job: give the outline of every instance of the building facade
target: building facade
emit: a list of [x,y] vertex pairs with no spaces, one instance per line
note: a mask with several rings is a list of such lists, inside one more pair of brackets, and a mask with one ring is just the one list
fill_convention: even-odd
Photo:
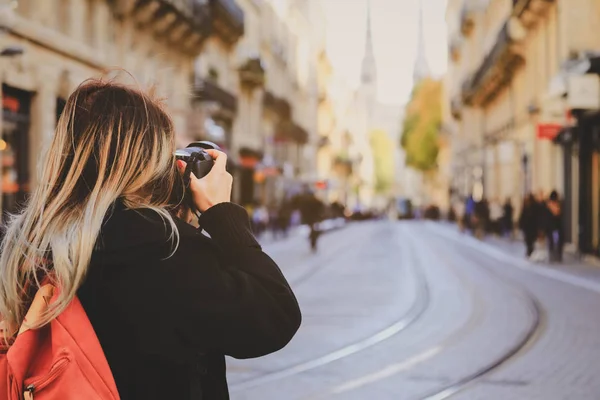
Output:
[[[18,0],[15,7],[0,8],[0,22],[8,31],[0,37],[1,57],[2,96],[4,109],[0,147],[3,169],[2,191],[3,211],[15,212],[36,183],[35,164],[43,145],[52,137],[58,116],[68,96],[81,82],[90,77],[115,76],[146,89],[153,87],[159,97],[163,98],[175,122],[177,146],[187,146],[191,141],[210,140],[221,146],[229,155],[229,168],[234,176],[234,201],[244,205],[280,200],[291,187],[316,179],[317,113],[319,98],[316,73],[318,54],[324,46],[324,21],[318,1],[290,1],[284,3],[264,0],[169,0]],[[113,69],[124,69],[128,73],[108,72]]]
[[[3,115],[1,125],[0,153],[2,169],[2,212],[14,213],[25,199],[33,186],[37,184],[36,166],[39,155],[52,136],[59,115],[67,97],[86,78],[103,76],[114,67],[121,67],[130,72],[141,87],[155,86],[158,95],[165,98],[182,143],[186,142],[187,120],[190,110],[188,90],[193,70],[193,62],[208,34],[208,17],[206,7],[185,1],[139,1],[45,0],[19,0],[14,8],[5,5],[0,13],[6,32],[0,38],[3,56],[1,70]],[[124,77],[130,84],[134,80]]]
[[564,199],[563,215],[566,239],[573,247],[585,252],[597,252],[599,243],[599,212],[598,155],[594,145],[598,107],[595,97],[600,98],[600,93],[591,93],[592,103],[585,103],[585,90],[597,86],[597,68],[594,55],[600,48],[600,40],[593,32],[600,16],[600,0],[557,0],[545,1],[523,0],[449,0],[447,12],[450,61],[446,83],[447,123],[455,127],[451,139],[453,166],[453,192],[463,197],[470,194],[498,200],[511,199],[518,209],[525,195],[532,192],[542,198],[556,189]]

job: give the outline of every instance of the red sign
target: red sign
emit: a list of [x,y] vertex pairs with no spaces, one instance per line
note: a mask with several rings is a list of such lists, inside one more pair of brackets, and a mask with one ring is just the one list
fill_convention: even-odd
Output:
[[259,161],[256,158],[252,157],[240,157],[239,163],[242,167],[249,168],[255,168],[257,165]]
[[2,98],[2,102],[3,108],[8,110],[14,113],[18,113],[20,108],[20,102],[17,98],[5,95]]
[[327,186],[327,181],[318,181],[316,182],[315,183],[315,187],[320,190],[322,190],[327,189],[328,185]]
[[544,140],[553,140],[557,136],[559,132],[563,127],[561,124],[549,123],[541,123],[537,125],[537,138]]

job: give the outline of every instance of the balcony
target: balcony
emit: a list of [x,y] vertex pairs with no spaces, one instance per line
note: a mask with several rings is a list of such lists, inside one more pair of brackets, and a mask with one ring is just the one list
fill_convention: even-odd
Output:
[[218,37],[224,42],[229,45],[232,45],[236,43],[244,33],[244,11],[236,4],[235,0],[209,0],[211,18],[212,22],[211,26],[212,30],[212,34]]
[[466,104],[480,105],[484,105],[493,100],[496,96],[511,80],[515,70],[524,64],[525,60],[521,44],[526,33],[521,24],[516,20],[509,20],[503,26],[499,33],[494,45],[472,77],[466,80],[463,84],[463,99]]
[[475,14],[472,6],[470,5],[468,0],[467,0],[463,6],[460,13],[460,29],[462,34],[466,37],[470,35],[473,30],[475,23]]
[[279,98],[272,93],[268,91],[266,91],[263,98],[263,106],[268,109],[275,113],[279,116],[280,120],[287,120],[291,119],[291,106],[288,101],[282,98]]
[[179,48],[186,52],[196,55],[200,52],[204,40],[209,36],[211,27],[211,20],[208,7],[202,0],[109,0],[112,10],[117,18],[130,18],[139,26],[146,27],[154,33],[156,37],[164,38],[170,44]]
[[249,57],[246,61],[239,69],[240,80],[242,85],[243,86],[252,90],[259,87],[263,87],[265,82],[265,70],[260,57]]
[[303,128],[300,126],[294,123],[293,127],[292,136],[294,141],[299,144],[306,144],[308,141],[309,135],[307,131]]
[[293,142],[299,144],[306,144],[308,141],[309,135],[306,130],[289,119],[285,119],[280,121],[276,126],[275,133],[275,142],[282,143],[289,143]]
[[237,111],[237,100],[235,96],[222,88],[214,81],[207,79],[198,79],[195,84],[194,92],[196,100],[202,102],[213,102],[218,104],[220,112],[221,110],[225,114],[234,115]]
[[461,98],[457,96],[453,96],[450,101],[450,111],[453,118],[457,120],[461,120],[462,118],[462,107],[463,103]]
[[448,53],[452,62],[456,62],[460,61],[460,54],[461,50],[462,42],[461,38],[456,35],[452,35],[452,36],[449,42]]
[[532,27],[546,12],[551,4],[555,2],[555,0],[513,0],[513,16],[519,19],[526,28]]

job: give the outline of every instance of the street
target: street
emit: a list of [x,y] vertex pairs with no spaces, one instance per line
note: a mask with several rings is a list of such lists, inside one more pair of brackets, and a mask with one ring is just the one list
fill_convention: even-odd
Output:
[[298,236],[265,245],[266,251],[278,262],[297,295],[303,314],[303,325],[287,348],[268,356],[251,360],[228,360],[228,378],[232,399],[446,399],[600,399],[600,319],[596,317],[600,302],[600,284],[589,277],[572,276],[556,267],[528,264],[519,253],[508,253],[460,233],[446,225],[430,222],[368,221],[348,224],[345,228],[327,233],[321,238],[317,255],[310,253],[307,238]]

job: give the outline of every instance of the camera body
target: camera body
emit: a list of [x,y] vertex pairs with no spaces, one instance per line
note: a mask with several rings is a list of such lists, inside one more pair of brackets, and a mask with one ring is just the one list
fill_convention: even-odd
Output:
[[[197,179],[202,178],[208,174],[214,165],[214,160],[206,150],[211,149],[220,150],[220,147],[214,143],[207,141],[191,142],[186,148],[176,150],[175,155],[176,159],[186,162],[186,168],[183,174],[183,182],[185,190],[184,200],[193,211],[195,209],[189,187],[192,172]],[[197,212],[193,212],[197,215]]]
[[192,173],[199,179],[207,175],[215,164],[213,159],[206,151],[206,149],[211,149],[220,150],[220,146],[208,141],[191,142],[186,148],[176,150],[175,155],[177,159],[186,162],[187,166],[184,175],[184,181],[186,181],[186,187],[189,182],[190,174]]

